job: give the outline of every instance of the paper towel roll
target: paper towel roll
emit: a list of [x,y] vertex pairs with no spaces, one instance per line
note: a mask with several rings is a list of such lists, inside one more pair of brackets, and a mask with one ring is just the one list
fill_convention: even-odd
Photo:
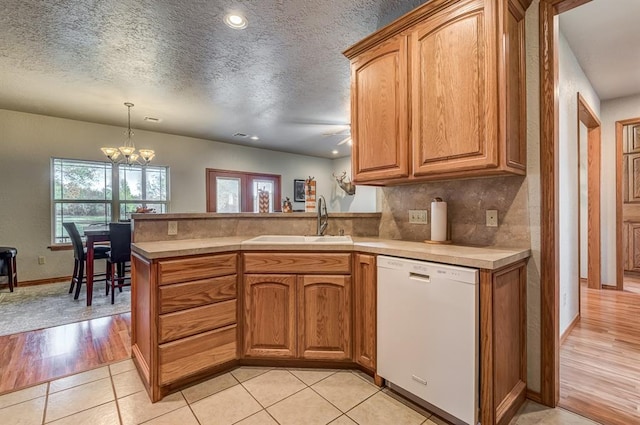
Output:
[[431,204],[431,241],[447,241],[447,203],[442,201],[433,201]]

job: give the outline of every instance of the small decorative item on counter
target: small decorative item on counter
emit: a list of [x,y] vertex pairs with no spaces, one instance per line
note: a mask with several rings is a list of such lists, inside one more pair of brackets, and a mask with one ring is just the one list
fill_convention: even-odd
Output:
[[155,213],[155,209],[153,208],[148,208],[141,206],[140,207],[136,207],[135,213]]
[[258,190],[258,194],[259,212],[262,213],[268,213],[269,211],[269,192],[263,188]]
[[309,176],[309,178],[305,180],[305,212],[316,212],[316,182],[312,176]]
[[283,200],[282,211],[284,213],[291,213],[292,211],[292,204],[289,197],[287,197],[285,198],[287,199]]

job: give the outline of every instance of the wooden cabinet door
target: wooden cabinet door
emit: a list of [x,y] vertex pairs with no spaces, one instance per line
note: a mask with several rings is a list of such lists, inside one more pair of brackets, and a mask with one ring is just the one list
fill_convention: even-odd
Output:
[[377,330],[376,321],[376,310],[377,306],[376,301],[377,288],[376,269],[376,258],[374,255],[362,254],[355,254],[354,283],[354,331],[355,335],[354,342],[354,360],[359,364],[374,371],[376,368],[376,334]]
[[484,0],[470,0],[457,3],[417,25],[411,34],[411,64],[413,175],[424,176],[498,167],[499,158],[497,144],[497,72],[495,68],[495,45],[488,35],[493,21],[485,17]]
[[506,126],[504,138],[506,159],[506,166],[524,171],[526,170],[526,92],[525,17],[526,9],[519,0],[509,0],[506,8],[504,45],[505,51],[505,77],[506,91],[500,93],[505,95],[506,118],[504,122]]
[[640,223],[634,222],[629,222],[628,225],[629,232],[627,248],[628,250],[628,270],[638,272],[640,272]]
[[296,330],[295,326],[296,296],[296,275],[246,274],[244,278],[244,351],[246,356],[277,357],[275,358],[296,357]]
[[409,173],[408,147],[409,143],[409,109],[407,55],[407,37],[401,34],[355,58],[351,64],[351,129],[353,141],[352,152],[352,160],[353,180],[360,183],[364,182],[408,177]]
[[351,298],[350,277],[341,275],[300,275],[298,279],[298,337],[299,357],[307,359],[351,359]]

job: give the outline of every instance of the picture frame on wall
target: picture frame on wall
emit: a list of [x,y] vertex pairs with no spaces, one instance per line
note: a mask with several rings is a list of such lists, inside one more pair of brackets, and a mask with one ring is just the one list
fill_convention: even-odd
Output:
[[303,179],[294,179],[294,202],[304,202],[305,200],[305,180]]

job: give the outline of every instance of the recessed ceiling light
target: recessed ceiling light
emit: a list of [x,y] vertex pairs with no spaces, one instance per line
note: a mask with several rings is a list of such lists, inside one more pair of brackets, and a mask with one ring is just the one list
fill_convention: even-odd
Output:
[[242,16],[238,14],[231,13],[226,15],[224,19],[225,24],[231,28],[236,29],[245,29],[248,25],[248,21]]
[[332,154],[337,155],[339,153],[338,150],[332,150]]
[[250,139],[255,141],[259,140],[259,137],[254,135],[255,136],[251,136]]

